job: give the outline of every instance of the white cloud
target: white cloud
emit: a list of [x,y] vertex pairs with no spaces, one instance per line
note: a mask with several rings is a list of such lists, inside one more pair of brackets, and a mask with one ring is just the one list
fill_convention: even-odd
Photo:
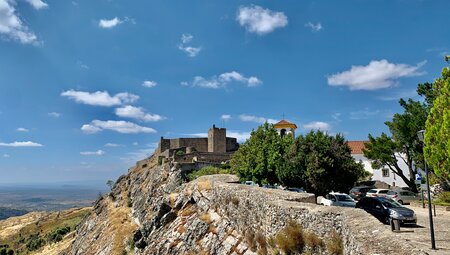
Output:
[[53,117],[58,118],[61,116],[61,113],[55,112],[49,112],[48,115]]
[[311,23],[313,22],[309,22],[305,24],[305,27],[307,27],[311,29],[312,30],[310,31],[317,32],[323,29],[323,28],[320,22],[319,22],[316,24]]
[[244,142],[249,138],[250,138],[251,133],[249,132],[243,132],[231,131],[227,131],[227,137],[233,137],[238,139],[236,140],[240,143]]
[[20,18],[20,15],[16,11],[13,5],[16,1],[4,0],[0,0],[0,35],[4,35],[6,38],[14,40],[19,42],[23,44],[35,44],[35,45],[39,44],[37,40],[37,36],[31,31],[29,29],[23,22]]
[[111,120],[105,121],[97,120],[93,120],[90,124],[86,124],[81,127],[82,131],[88,134],[92,134],[97,133],[103,130],[110,130],[125,134],[150,133],[157,133],[153,128],[145,127],[136,124],[131,122],[123,121],[115,121]]
[[273,124],[278,122],[277,120],[268,118],[260,117],[251,115],[241,114],[239,117],[240,120],[246,122],[250,122],[263,123],[267,122]]
[[379,110],[371,110],[368,108],[367,108],[360,110],[351,112],[350,115],[350,119],[355,120],[368,119],[373,116],[377,115],[382,112]]
[[178,48],[186,53],[190,57],[195,57],[199,54],[202,49],[201,47],[197,47],[187,46],[179,45],[179,47]]
[[107,143],[103,146],[108,147],[119,147],[120,145],[119,144],[111,143]]
[[221,120],[228,121],[232,118],[231,115],[225,114],[221,116]]
[[185,52],[189,57],[195,57],[199,54],[202,49],[201,47],[195,47],[186,45],[186,44],[191,42],[194,37],[190,34],[182,34],[181,39],[181,43],[178,45],[178,49]]
[[373,60],[366,66],[352,66],[351,69],[343,72],[334,74],[328,77],[328,84],[332,86],[346,86],[351,90],[373,90],[391,87],[397,83],[397,79],[404,77],[408,77],[422,75],[425,73],[418,71],[426,62],[426,61],[421,62],[415,66],[404,64],[396,64],[390,63],[384,59],[382,60]]
[[282,12],[276,12],[269,9],[264,9],[260,6],[252,5],[254,6],[247,7],[241,6],[238,11],[237,17],[236,18],[240,25],[246,28],[247,31],[258,34],[259,35],[263,35],[271,32],[278,28],[284,27],[288,24],[288,20],[286,15]]
[[401,98],[413,98],[418,96],[417,91],[413,89],[411,90],[407,90],[394,92],[384,96],[380,96],[377,98],[383,101],[391,101],[398,100]]
[[111,97],[107,91],[97,91],[93,93],[71,90],[69,90],[62,93],[61,92],[61,96],[64,96],[74,100],[78,103],[99,106],[112,106],[119,105],[127,103],[131,103],[139,99],[139,96],[125,92],[119,93]]
[[14,141],[16,142],[8,143],[0,143],[0,147],[42,147],[43,145],[41,144],[29,141],[24,142],[20,142]]
[[107,19],[100,19],[99,24],[98,22],[99,27],[109,29],[114,27],[124,22],[115,16],[114,18],[109,20]]
[[134,146],[138,146],[140,144],[137,142],[133,142],[132,145]]
[[336,113],[332,114],[332,117],[335,121],[340,122],[342,121],[340,117],[341,117],[342,114],[340,113]]
[[[253,87],[262,84],[262,81],[257,78],[253,76],[249,77],[246,77],[235,71],[223,73],[218,76],[213,76],[207,79],[201,76],[196,76],[191,84],[194,87],[211,88],[216,89],[221,88],[225,88],[229,83],[233,82],[239,82],[245,84],[249,87]],[[182,85],[187,85],[190,83],[183,82]]]
[[188,43],[192,41],[193,37],[191,34],[187,33],[186,34],[182,34],[181,38],[181,42],[184,44]]
[[86,156],[101,156],[105,154],[106,153],[102,150],[98,150],[96,151],[88,151],[80,152],[81,155]]
[[49,7],[47,6],[49,5],[41,0],[25,0],[36,9],[39,10],[45,8]]
[[308,130],[314,130],[329,131],[331,129],[331,125],[330,124],[325,122],[315,121],[316,122],[311,122],[307,124],[303,125],[303,129]]
[[9,158],[11,156],[8,154],[3,154],[2,157],[5,158]]
[[147,80],[143,82],[142,85],[144,87],[151,88],[156,86],[157,84],[157,82],[148,80]]
[[21,132],[29,132],[29,130],[25,128],[21,127],[20,127],[16,129],[16,131]]
[[118,108],[115,111],[116,115],[120,117],[131,118],[144,121],[147,122],[155,122],[163,120],[165,118],[157,114],[155,114],[145,113],[144,109],[140,107],[135,107],[130,105],[126,105],[126,106]]

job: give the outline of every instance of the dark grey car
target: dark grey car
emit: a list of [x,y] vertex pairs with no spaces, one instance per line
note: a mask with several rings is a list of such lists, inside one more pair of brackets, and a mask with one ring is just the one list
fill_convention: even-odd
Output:
[[386,224],[390,223],[391,219],[399,220],[401,224],[417,224],[417,219],[416,215],[413,210],[402,206],[402,205],[390,199],[379,197],[363,197],[357,202],[356,207],[363,209],[378,219],[382,222]]

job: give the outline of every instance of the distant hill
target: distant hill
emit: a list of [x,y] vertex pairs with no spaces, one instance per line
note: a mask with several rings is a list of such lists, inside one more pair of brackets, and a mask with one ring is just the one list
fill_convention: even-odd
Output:
[[29,212],[25,210],[23,210],[17,209],[4,207],[0,207],[0,220],[6,219],[10,217],[21,216]]

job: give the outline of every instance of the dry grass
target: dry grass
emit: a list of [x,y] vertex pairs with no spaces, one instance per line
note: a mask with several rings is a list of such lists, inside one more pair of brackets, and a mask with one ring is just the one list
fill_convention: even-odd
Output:
[[308,246],[313,250],[317,250],[320,248],[325,246],[325,245],[322,239],[319,238],[316,234],[312,233],[305,233],[303,238],[306,245]]
[[209,213],[205,213],[201,215],[200,214],[199,219],[200,219],[209,225],[210,224],[212,223],[211,215]]
[[257,234],[256,232],[255,238],[256,242],[258,245],[257,253],[260,255],[267,255],[268,252],[267,247],[267,242],[265,236],[259,232]]
[[121,254],[125,248],[126,244],[124,241],[124,237],[130,237],[138,227],[132,220],[130,216],[131,214],[131,209],[128,207],[121,207],[115,208],[112,204],[108,204],[108,221],[109,223],[107,228],[104,233],[106,235],[112,235],[113,237],[112,254]]
[[195,206],[190,205],[188,206],[187,207],[183,209],[178,212],[178,215],[185,216],[183,217],[189,216],[195,213],[196,211],[196,210]]
[[302,227],[296,222],[290,219],[284,229],[277,234],[275,238],[275,242],[279,249],[286,253],[286,254],[299,253],[303,250],[304,246],[303,231]]
[[179,225],[177,229],[177,232],[181,234],[185,232],[186,230],[185,226],[183,225]]
[[342,237],[335,231],[333,231],[330,236],[326,246],[327,246],[327,249],[331,255],[342,255],[344,254],[344,250],[343,246]]
[[173,193],[169,194],[169,202],[172,208],[174,208],[176,202],[179,196],[179,193]]
[[257,244],[255,238],[255,234],[253,230],[250,229],[245,232],[245,240],[248,246],[251,251],[256,252],[257,248]]
[[201,191],[208,191],[212,190],[212,185],[209,181],[205,180],[200,180],[202,181],[198,181],[197,186],[198,190]]

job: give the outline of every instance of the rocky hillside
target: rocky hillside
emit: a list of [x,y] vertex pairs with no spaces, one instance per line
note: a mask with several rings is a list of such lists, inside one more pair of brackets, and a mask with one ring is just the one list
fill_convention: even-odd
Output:
[[172,162],[158,166],[154,157],[139,162],[125,175],[119,178],[113,188],[112,193],[97,201],[91,215],[85,218],[78,229],[73,244],[63,254],[221,254],[368,254],[422,254],[424,253],[406,244],[396,241],[395,235],[386,227],[361,210],[346,208],[327,207],[314,205],[314,195],[253,187],[237,184],[237,177],[230,175],[204,176],[192,182],[186,182],[182,164]]

